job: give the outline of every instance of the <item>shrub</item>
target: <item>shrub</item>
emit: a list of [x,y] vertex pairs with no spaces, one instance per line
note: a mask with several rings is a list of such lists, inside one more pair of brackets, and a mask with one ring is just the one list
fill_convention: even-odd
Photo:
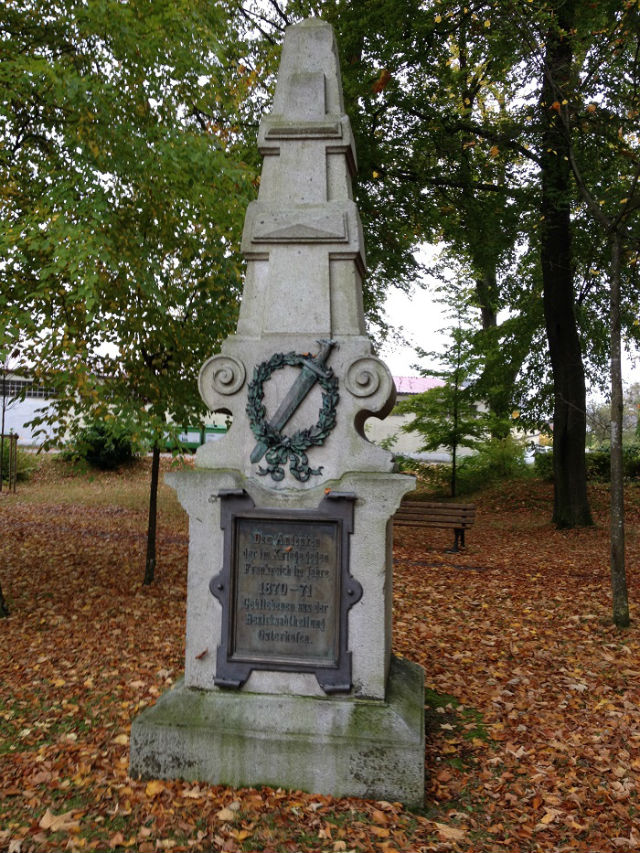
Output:
[[[589,450],[585,455],[587,480],[609,481],[611,473],[610,462],[610,449],[608,445],[602,445],[595,449]],[[640,445],[634,443],[623,447],[623,473],[625,477],[633,479],[640,477]],[[534,468],[537,475],[546,480],[553,481],[553,457],[551,453],[536,453],[534,461]]]
[[623,458],[624,472],[625,476],[635,479],[640,477],[640,444],[631,444],[623,448]]
[[502,439],[491,439],[479,445],[476,454],[464,457],[459,463],[457,475],[457,490],[459,494],[474,492],[486,485],[493,482],[527,476],[530,472],[525,459],[525,444],[510,436]]
[[121,424],[116,418],[108,420],[97,420],[86,425],[79,430],[65,450],[64,454],[66,458],[84,460],[94,467],[104,470],[112,470],[129,463],[138,456],[141,450],[128,426]]
[[[416,476],[418,492],[424,492],[447,493],[450,485],[451,473],[451,466],[444,465],[439,463],[433,464],[400,454],[395,455],[396,468],[398,472]],[[410,498],[415,500],[415,494]]]
[[610,453],[609,449],[602,449],[592,450],[585,454],[587,480],[610,480]]
[[552,482],[554,478],[553,457],[553,452],[535,452],[534,459],[534,470],[537,476],[546,481]]

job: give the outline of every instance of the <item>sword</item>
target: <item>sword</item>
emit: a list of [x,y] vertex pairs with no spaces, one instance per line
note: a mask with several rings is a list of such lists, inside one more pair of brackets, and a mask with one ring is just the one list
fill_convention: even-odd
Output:
[[[299,375],[269,422],[270,427],[278,432],[283,428],[300,405],[317,381],[318,377],[326,377],[325,364],[332,348],[336,342],[332,340],[320,340],[321,349],[317,356],[305,359]],[[252,463],[258,463],[268,449],[268,444],[259,440],[249,457]]]

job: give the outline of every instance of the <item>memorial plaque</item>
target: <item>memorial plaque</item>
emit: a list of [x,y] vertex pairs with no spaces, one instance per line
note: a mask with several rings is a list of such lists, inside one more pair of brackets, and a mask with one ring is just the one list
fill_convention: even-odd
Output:
[[352,528],[354,494],[330,493],[316,510],[292,510],[286,513],[273,509],[258,509],[245,491],[221,491],[221,525],[225,532],[224,567],[210,582],[210,591],[222,604],[222,635],[218,653],[215,683],[220,686],[240,687],[253,669],[313,672],[326,692],[350,690],[351,659],[347,647],[347,610],[361,598],[362,587],[349,573],[349,538]]
[[279,520],[244,518],[235,518],[234,593],[233,618],[230,659],[249,661],[265,659],[338,666],[339,613],[341,579],[339,570],[341,526],[338,522],[311,520]]

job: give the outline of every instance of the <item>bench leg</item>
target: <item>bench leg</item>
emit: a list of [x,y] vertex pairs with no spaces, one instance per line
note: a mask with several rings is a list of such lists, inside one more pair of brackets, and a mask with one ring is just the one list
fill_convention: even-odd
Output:
[[455,536],[453,548],[449,549],[448,553],[459,553],[460,547],[465,548],[465,533],[464,528],[455,528],[454,531]]

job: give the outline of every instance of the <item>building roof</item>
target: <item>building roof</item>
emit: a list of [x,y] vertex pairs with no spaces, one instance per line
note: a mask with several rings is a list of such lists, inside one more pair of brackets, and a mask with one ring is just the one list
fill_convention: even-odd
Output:
[[443,380],[435,377],[419,377],[415,376],[403,377],[393,377],[396,388],[398,394],[417,394],[445,384]]

